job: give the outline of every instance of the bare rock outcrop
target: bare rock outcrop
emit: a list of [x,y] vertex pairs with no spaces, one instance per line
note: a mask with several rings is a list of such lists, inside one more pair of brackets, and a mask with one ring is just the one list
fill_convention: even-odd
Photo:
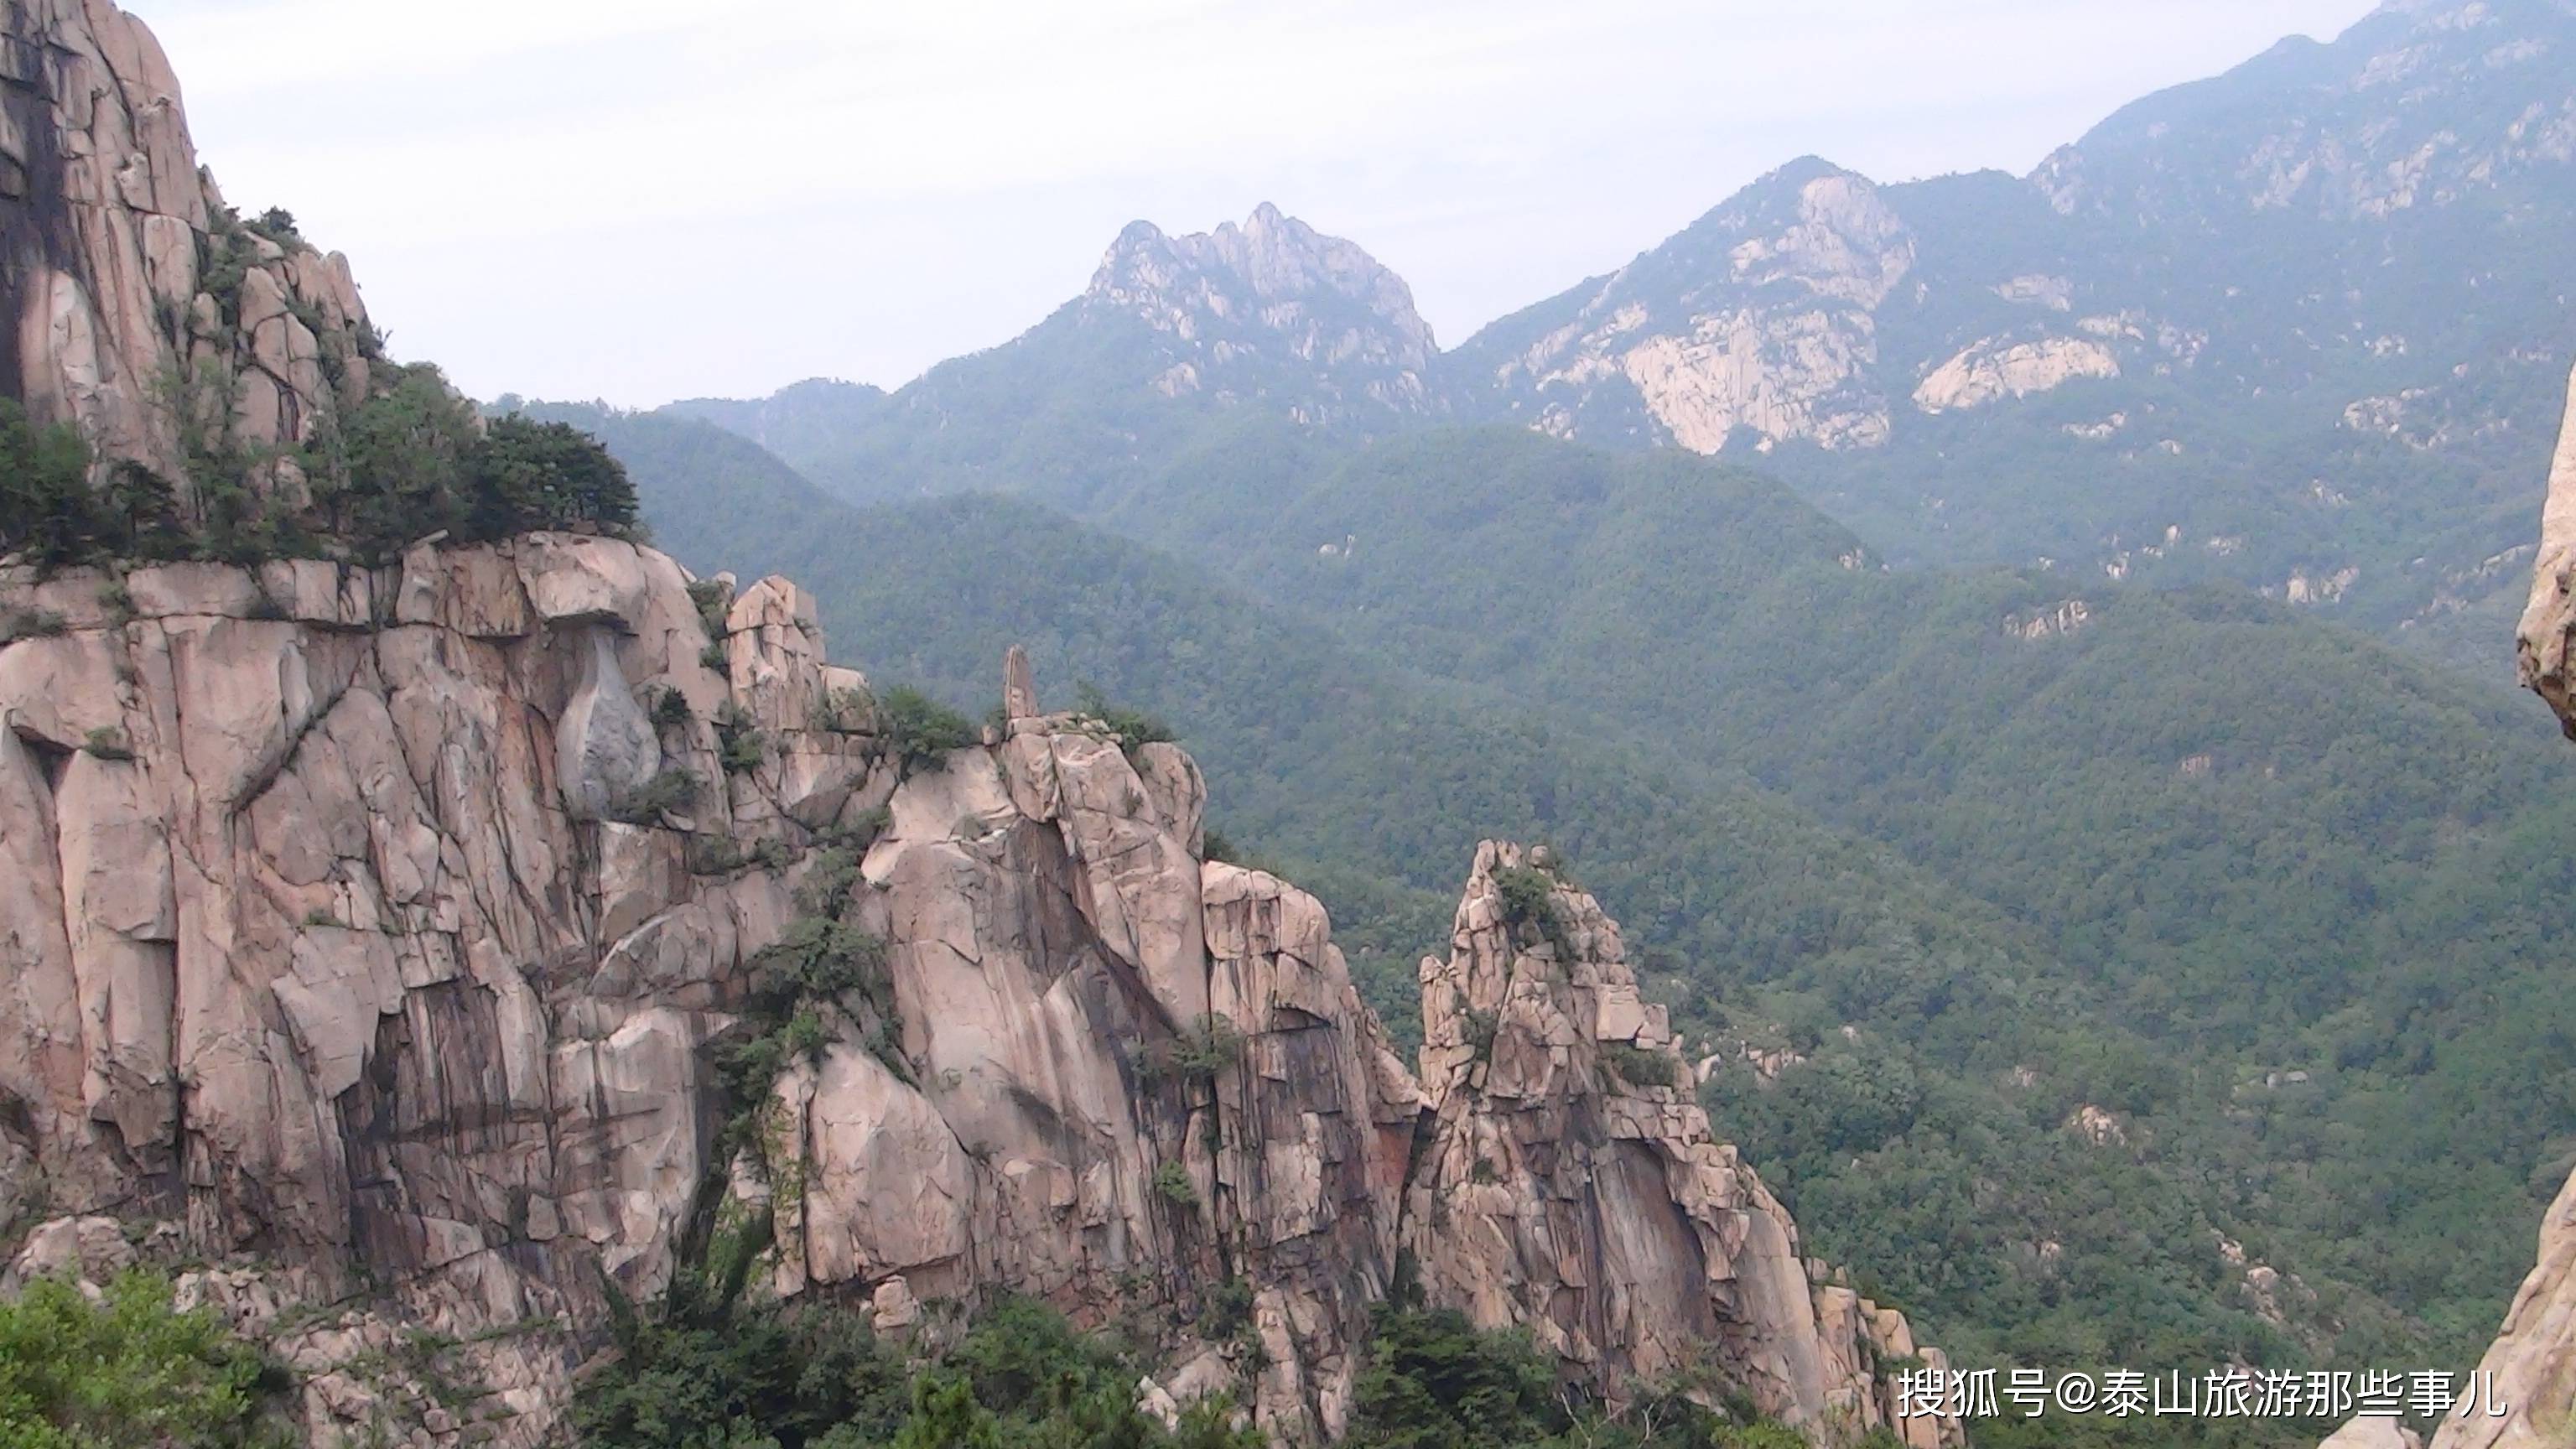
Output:
[[[1906,1325],[1800,1259],[1794,1226],[1693,1103],[1661,1009],[1643,1002],[1612,923],[1580,892],[1552,890],[1553,927],[1534,936],[1505,904],[1518,850],[1480,849],[1449,962],[1425,965],[1426,1092],[1360,999],[1320,903],[1276,876],[1204,858],[1205,783],[1188,755],[1079,714],[1040,714],[1025,657],[1008,665],[1016,718],[931,762],[879,735],[863,677],[826,664],[810,595],[777,578],[717,600],[663,555],[604,537],[543,533],[366,568],[311,561],[0,577],[0,611],[45,621],[0,649],[0,1236],[19,1242],[17,1270],[103,1278],[127,1255],[206,1261],[182,1283],[303,1370],[308,1427],[434,1446],[541,1441],[619,1291],[643,1299],[667,1281],[679,1243],[757,1222],[767,1292],[866,1304],[884,1332],[940,1332],[1001,1294],[1037,1295],[1083,1322],[1163,1322],[1161,1397],[1229,1389],[1283,1440],[1329,1440],[1348,1424],[1368,1309],[1391,1291],[1409,1249],[1427,1293],[1490,1324],[1528,1324],[1568,1370],[1615,1400],[1642,1378],[1731,1385],[1830,1443],[1891,1421],[1879,1363],[1917,1355]],[[856,933],[880,978],[824,1000],[821,1031],[745,1102],[713,1063],[760,1027],[764,951],[822,920]],[[486,1387],[470,1416],[434,1409],[439,1374]],[[1929,1449],[1955,1425],[1895,1424]]]
[[[382,1318],[457,1338],[521,1323],[596,1321],[601,1269],[632,1293],[654,1292],[706,1168],[709,1087],[699,1048],[728,1027],[746,960],[780,933],[808,829],[788,806],[789,786],[837,798],[848,813],[882,801],[893,777],[865,742],[728,692],[677,564],[631,543],[534,534],[508,544],[413,555],[377,571],[302,560],[249,569],[193,564],[0,580],[0,608],[49,617],[48,628],[0,648],[0,1131],[18,1168],[13,1198],[64,1213],[173,1224],[197,1256],[270,1263],[261,1291],[294,1304],[368,1297]],[[546,1411],[502,1441],[529,1442],[561,1399],[569,1341],[535,1334],[492,1371]],[[820,641],[734,636],[735,666],[820,673]],[[752,768],[723,768],[713,716],[728,701],[770,745]],[[697,785],[637,804],[656,779]]]
[[2576,1178],[2571,1178],[2551,1205],[2540,1227],[2538,1263],[2520,1286],[2497,1338],[2479,1364],[2485,1396],[2508,1411],[2500,1416],[2487,1416],[2481,1409],[2464,1417],[2446,1420],[2434,1437],[2434,1449],[2538,1449],[2566,1443],[2576,1424]]
[[2571,738],[2576,738],[2576,699],[2572,699],[2568,649],[2576,637],[2576,377],[2572,377],[2569,406],[2551,466],[2531,593],[2517,632],[2518,672],[2524,685],[2539,694],[2559,717]]
[[1856,174],[1808,159],[1768,176],[1633,264],[1532,311],[1564,314],[1562,321],[1504,347],[1495,337],[1527,319],[1499,324],[1461,354],[1529,425],[1566,437],[1661,436],[1695,453],[1718,453],[1741,428],[1762,444],[1807,438],[1833,448],[1878,446],[1890,435],[1889,403],[1880,378],[1876,310],[1908,278],[1915,265],[1916,239],[1874,185]]
[[1129,225],[1108,249],[1074,311],[1093,322],[1116,318],[1142,324],[1152,339],[1158,368],[1146,384],[1166,396],[1269,397],[1309,424],[1433,411],[1437,402],[1428,378],[1439,351],[1406,283],[1356,244],[1324,234],[1264,202],[1242,224],[1224,223],[1210,232],[1170,235],[1145,220]]
[[[2517,1292],[2499,1334],[2478,1367],[2492,1379],[2494,1400],[2510,1409],[2504,1417],[2476,1416],[2445,1424],[2434,1439],[2435,1449],[2531,1449],[2564,1442],[2576,1424],[2576,1177],[2571,1177],[2550,1207],[2540,1227],[2538,1261]],[[2576,631],[2576,431],[2576,381],[2571,381],[2570,403],[2552,463],[2530,598],[2517,633],[2520,679],[2549,705],[2571,738],[2576,738],[2576,699],[2571,699],[2568,652]]]
[[1939,1350],[1917,1348],[1901,1315],[1865,1301],[1801,1258],[1794,1223],[1731,1146],[1715,1140],[1661,1006],[1644,1001],[1614,922],[1520,847],[1490,842],[1479,846],[1447,960],[1425,959],[1423,1083],[1433,1125],[1408,1193],[1404,1233],[1430,1300],[1458,1307],[1484,1327],[1519,1326],[1615,1402],[1639,1382],[1689,1382],[1708,1372],[1780,1418],[1830,1438],[1887,1426],[1926,1446],[1964,1442],[1955,1421],[1902,1418],[1880,1362],[1916,1356],[1940,1366]]
[[[40,420],[75,422],[103,456],[141,463],[185,490],[191,449],[219,443],[257,453],[312,443],[340,409],[365,398],[378,348],[345,258],[307,245],[279,213],[249,224],[236,217],[197,162],[172,69],[149,30],[107,0],[28,0],[0,11],[0,393],[20,398]],[[270,485],[293,485],[291,464],[264,473]]]
[[[1364,1312],[1391,1281],[1400,1190],[1417,1107],[1412,1085],[1357,996],[1318,902],[1269,875],[1200,860],[1204,786],[1191,760],[1169,744],[1125,748],[1094,721],[1024,713],[994,747],[959,750],[893,792],[890,824],[861,866],[859,917],[887,940],[900,1047],[876,1052],[844,1040],[779,1082],[761,1173],[794,1195],[776,1211],[776,1283],[788,1294],[826,1286],[875,1300],[881,1323],[924,1302],[971,1303],[1003,1291],[1036,1294],[1088,1322],[1146,1305],[1192,1325],[1169,1349],[1174,1361],[1220,1360],[1273,1431],[1304,1439],[1338,1433],[1346,1420]],[[1025,661],[1010,672],[1027,700]]]

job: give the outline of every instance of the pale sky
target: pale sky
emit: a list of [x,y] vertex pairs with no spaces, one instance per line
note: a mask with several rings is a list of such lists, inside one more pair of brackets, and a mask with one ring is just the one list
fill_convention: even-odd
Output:
[[1263,199],[1365,247],[1407,279],[1442,345],[1650,247],[1767,169],[1812,152],[1886,181],[1988,166],[2021,172],[2131,98],[2230,67],[2294,32],[2329,38],[2370,9],[2368,0],[1690,0],[937,0],[126,0],[160,35],[181,77],[201,157],[244,211],[284,205],[318,244],[349,253],[371,311],[399,357],[440,361],[464,390],[650,406],[682,395],[755,395],[818,374],[897,386],[939,359],[1006,341],[1079,292],[1112,236],[1132,218],[1187,232],[1245,216]]

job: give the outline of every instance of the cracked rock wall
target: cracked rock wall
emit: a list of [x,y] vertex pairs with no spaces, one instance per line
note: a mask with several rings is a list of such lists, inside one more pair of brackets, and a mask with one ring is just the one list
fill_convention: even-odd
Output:
[[[1570,1373],[1616,1401],[1636,1378],[1703,1370],[1831,1443],[1887,1421],[1879,1362],[1914,1352],[1906,1327],[1798,1258],[1794,1227],[1692,1103],[1659,1008],[1644,1003],[1598,905],[1566,889],[1567,950],[1517,937],[1497,917],[1495,875],[1517,848],[1480,848],[1449,961],[1425,967],[1427,1093],[1359,999],[1320,903],[1270,874],[1204,859],[1205,781],[1178,747],[1122,742],[1096,719],[1038,712],[1023,660],[1010,674],[1016,711],[976,744],[907,770],[875,728],[861,676],[826,665],[810,595],[765,579],[707,615],[670,559],[613,539],[545,533],[364,570],[317,561],[0,577],[0,611],[40,622],[0,651],[0,1232],[20,1242],[18,1272],[91,1269],[129,1243],[215,1263],[184,1283],[303,1368],[316,1438],[385,1429],[421,1446],[542,1441],[607,1316],[603,1280],[643,1300],[709,1225],[766,1222],[764,1292],[866,1305],[883,1332],[942,1332],[1002,1293],[1037,1295],[1081,1321],[1163,1324],[1155,1397],[1230,1390],[1283,1440],[1328,1440],[1347,1425],[1367,1318],[1411,1252],[1429,1296],[1490,1324],[1529,1324]],[[822,908],[884,944],[883,1004],[825,1003],[826,1045],[783,1070],[765,1102],[727,1102],[706,1048],[742,1036],[755,955]],[[414,1379],[354,1380],[333,1355],[387,1353],[432,1334],[489,1395],[450,1413]],[[1666,1063],[1676,1086],[1634,1085],[1603,1065],[1614,1047]],[[865,839],[853,872],[817,875],[825,842]],[[1496,1018],[1489,1058],[1468,1042],[1475,1013]]]
[[[380,1296],[399,1318],[457,1337],[534,1322],[597,1318],[597,1265],[637,1296],[655,1292],[702,1173],[712,1123],[699,1047],[726,1025],[744,964],[788,919],[791,867],[709,866],[711,844],[789,846],[892,788],[864,737],[810,729],[806,716],[757,716],[775,746],[758,770],[723,774],[710,721],[730,687],[702,658],[710,642],[673,561],[621,541],[535,534],[505,545],[414,555],[372,572],[307,560],[248,570],[200,564],[4,581],[0,606],[58,629],[0,646],[0,1149],[13,1214],[98,1214],[177,1225],[195,1254],[275,1266],[268,1292],[309,1304]],[[771,580],[736,602],[730,650],[741,667],[823,672],[809,597]],[[693,804],[639,825],[597,819],[601,805],[665,758],[707,783]],[[559,1401],[567,1349],[557,1342],[513,1370],[543,1407]],[[653,729],[637,701],[684,699],[689,718]]]
[[1945,1367],[1938,1349],[1917,1348],[1905,1319],[1830,1281],[1830,1270],[1800,1258],[1796,1225],[1731,1146],[1715,1140],[1661,1006],[1644,1002],[1616,927],[1590,896],[1547,876],[1547,905],[1515,915],[1498,876],[1535,867],[1521,847],[1489,841],[1478,848],[1448,957],[1422,962],[1429,1141],[1408,1191],[1403,1232],[1431,1301],[1461,1308],[1482,1327],[1520,1326],[1617,1403],[1637,1381],[1684,1381],[1707,1370],[1775,1416],[1832,1441],[1887,1426],[1923,1449],[1965,1442],[1956,1422],[1901,1418],[1881,1362],[1914,1357]]
[[[39,420],[75,422],[104,456],[138,461],[186,489],[184,437],[226,435],[250,450],[311,443],[337,412],[367,397],[376,345],[345,256],[318,251],[291,233],[265,234],[237,225],[193,150],[176,77],[150,30],[107,0],[26,0],[0,8],[0,393],[21,399]],[[291,463],[270,476],[291,480]]]

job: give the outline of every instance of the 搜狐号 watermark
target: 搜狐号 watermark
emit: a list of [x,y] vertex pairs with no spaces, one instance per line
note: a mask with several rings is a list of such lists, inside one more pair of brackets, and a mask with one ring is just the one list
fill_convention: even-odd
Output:
[[2274,1370],[2227,1367],[2199,1373],[2108,1370],[2098,1373],[1925,1367],[1901,1371],[1895,1382],[1898,1417],[2000,1417],[2009,1412],[2032,1418],[2052,1410],[2070,1415],[2341,1419],[2357,1416],[2440,1418],[2503,1417],[2509,1409],[2497,1396],[2492,1371]]

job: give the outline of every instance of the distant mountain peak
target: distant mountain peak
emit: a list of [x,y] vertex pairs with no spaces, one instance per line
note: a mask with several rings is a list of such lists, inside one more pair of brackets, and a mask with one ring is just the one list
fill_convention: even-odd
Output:
[[1086,300],[1136,309],[1165,330],[1179,330],[1188,314],[1204,312],[1230,319],[1251,302],[1250,314],[1275,327],[1292,321],[1297,304],[1324,301],[1361,304],[1383,333],[1387,357],[1409,367],[1422,368],[1437,350],[1429,325],[1416,311],[1408,284],[1355,243],[1322,233],[1265,201],[1240,225],[1228,221],[1207,232],[1169,235],[1149,221],[1131,222],[1109,249],[1085,293]]
[[1225,221],[1211,231],[1173,235],[1142,219],[1125,227],[1104,256],[1079,304],[1087,313],[1130,316],[1163,336],[1170,363],[1153,385],[1173,395],[1224,386],[1223,375],[1241,361],[1267,359],[1325,371],[1356,369],[1370,375],[1350,388],[1398,410],[1417,410],[1428,393],[1422,378],[1439,349],[1404,280],[1353,242],[1323,233],[1265,201],[1240,224]]

